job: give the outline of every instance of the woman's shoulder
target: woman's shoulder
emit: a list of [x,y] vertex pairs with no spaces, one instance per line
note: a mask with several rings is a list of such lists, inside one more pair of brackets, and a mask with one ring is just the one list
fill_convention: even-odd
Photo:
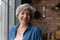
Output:
[[19,24],[18,24],[11,26],[12,27],[8,30],[10,31],[13,31],[17,29],[15,28],[17,28]]
[[16,26],[14,25],[15,26],[11,26],[9,30],[10,33],[14,31]]
[[32,24],[32,30],[36,32],[41,31],[41,28],[40,30],[39,26]]

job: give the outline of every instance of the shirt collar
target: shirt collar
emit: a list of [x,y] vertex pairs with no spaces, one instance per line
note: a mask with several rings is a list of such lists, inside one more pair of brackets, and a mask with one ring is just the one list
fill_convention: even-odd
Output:
[[[30,30],[30,28],[32,24],[30,23],[28,23],[28,26],[26,30],[23,35],[29,30]],[[15,31],[14,31],[16,35],[17,31],[18,28],[20,24],[19,22],[16,26],[15,24]],[[16,36],[15,34],[14,38]]]

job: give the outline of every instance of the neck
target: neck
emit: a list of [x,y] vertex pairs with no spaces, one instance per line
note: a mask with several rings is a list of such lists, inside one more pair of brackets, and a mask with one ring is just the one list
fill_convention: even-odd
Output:
[[27,27],[28,24],[24,24],[22,23],[18,26],[21,27]]

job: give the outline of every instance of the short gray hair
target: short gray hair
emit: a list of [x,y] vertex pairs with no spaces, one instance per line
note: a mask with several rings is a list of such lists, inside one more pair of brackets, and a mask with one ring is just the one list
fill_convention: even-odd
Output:
[[16,12],[16,17],[22,9],[28,9],[29,7],[29,11],[30,9],[33,14],[36,10],[35,8],[30,5],[26,3],[24,4],[22,4],[17,7]]

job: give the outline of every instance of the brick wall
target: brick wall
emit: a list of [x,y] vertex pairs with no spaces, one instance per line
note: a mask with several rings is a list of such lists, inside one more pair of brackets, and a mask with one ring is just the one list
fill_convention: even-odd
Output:
[[[58,31],[58,28],[60,30],[60,9],[55,10],[57,9],[51,9],[55,7],[54,6],[58,4],[59,2],[60,4],[60,0],[44,0],[46,1],[41,0],[43,1],[38,1],[37,3],[37,7],[38,11],[42,14],[40,15],[43,15],[43,6],[45,6],[45,9],[46,7],[44,14],[47,16],[44,18],[42,17],[38,19],[33,19],[32,22],[34,24],[40,25],[39,26],[45,22],[46,23],[48,28],[47,31],[49,30],[52,31],[56,31],[54,32]],[[34,8],[36,4],[34,1],[35,0],[32,0],[31,6],[32,5]],[[60,38],[60,33],[59,36]],[[58,33],[57,32],[57,34],[58,34]],[[60,32],[60,31],[59,31],[59,32]]]
[[[54,40],[57,39],[55,40],[59,39],[60,40],[59,37],[60,39],[60,32],[59,34],[60,30],[59,32],[60,28],[60,8],[58,9],[52,9],[55,8],[55,4],[56,6],[59,2],[60,4],[60,0],[44,0],[46,1],[43,0],[36,3],[35,4],[34,0],[32,0],[31,6],[32,5],[34,8],[36,4],[37,5],[37,9],[41,14],[43,17],[43,6],[45,6],[45,10],[44,13],[46,17],[44,18],[42,17],[38,19],[32,19],[32,23],[40,26],[40,28],[43,29],[44,32],[44,29],[46,29],[45,32],[50,33],[47,31],[54,31],[55,32],[55,36],[54,34],[55,37]],[[45,28],[44,25],[42,28],[41,26],[41,24],[42,26],[44,22],[47,26],[47,30],[45,25]],[[43,39],[45,40],[44,37]],[[47,35],[48,35],[48,34],[47,33]],[[51,40],[52,40],[52,39],[51,38]]]

